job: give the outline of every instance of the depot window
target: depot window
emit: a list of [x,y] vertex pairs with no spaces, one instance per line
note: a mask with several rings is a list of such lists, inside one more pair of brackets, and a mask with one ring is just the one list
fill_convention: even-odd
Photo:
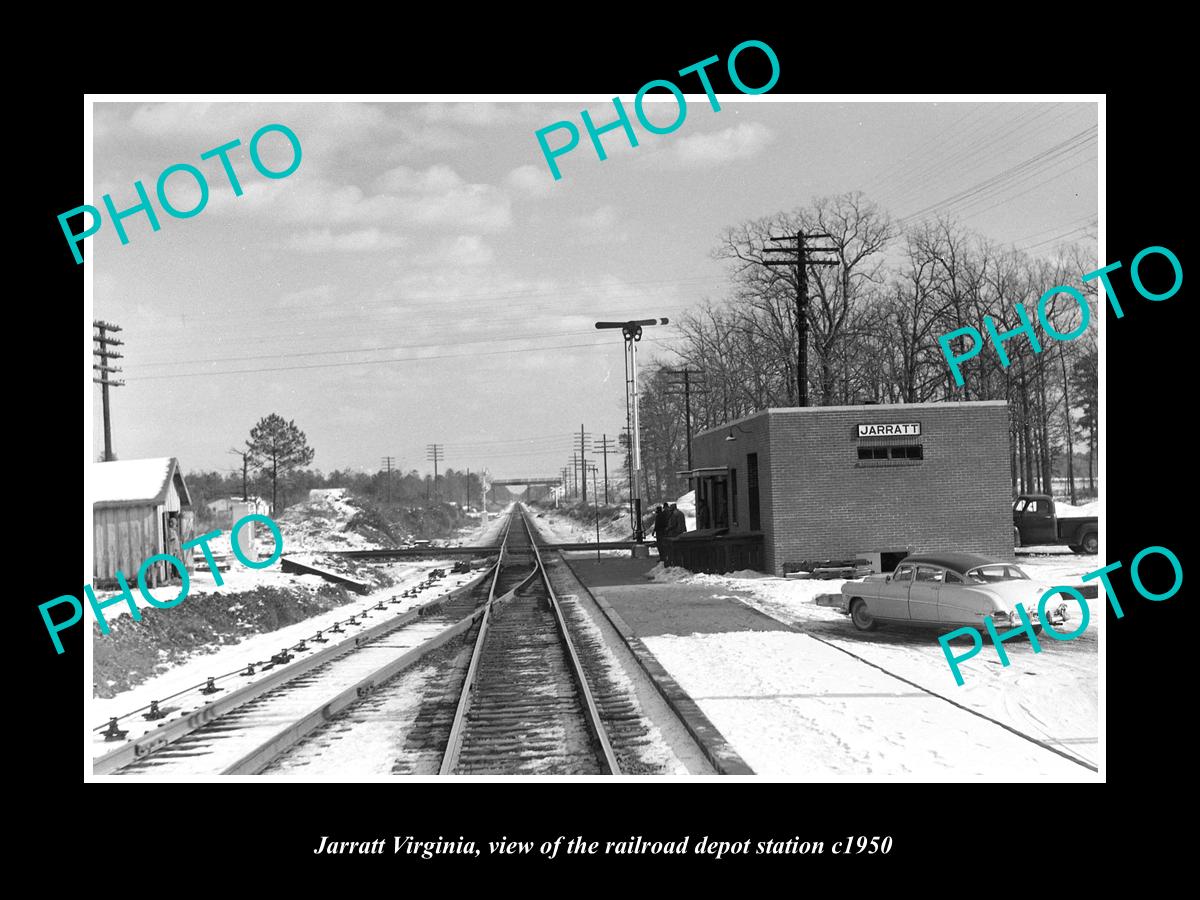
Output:
[[894,436],[886,439],[862,439],[857,444],[857,465],[861,467],[897,465],[918,465],[924,458],[924,449],[919,436],[908,438]]

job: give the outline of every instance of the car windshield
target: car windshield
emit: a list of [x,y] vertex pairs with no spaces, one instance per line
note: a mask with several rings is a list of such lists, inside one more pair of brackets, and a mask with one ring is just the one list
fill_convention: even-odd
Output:
[[1010,580],[1029,580],[1028,576],[1018,567],[1014,565],[998,564],[992,564],[975,567],[966,572],[967,581],[981,584],[998,582]]

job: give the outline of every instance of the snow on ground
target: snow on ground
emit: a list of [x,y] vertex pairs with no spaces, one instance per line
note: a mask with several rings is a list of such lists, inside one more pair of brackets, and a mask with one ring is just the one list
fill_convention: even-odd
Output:
[[[845,580],[785,579],[754,572],[729,575],[690,574],[686,570],[660,567],[651,570],[654,580],[709,586],[853,654],[913,682],[925,689],[968,707],[1095,764],[1098,745],[1098,631],[1104,620],[1103,598],[1089,601],[1088,629],[1074,641],[1058,641],[1042,636],[1039,654],[1024,640],[1005,644],[1012,664],[1004,668],[987,638],[982,652],[962,665],[964,686],[956,685],[935,631],[894,626],[867,633],[857,631],[846,616],[834,609],[815,605],[818,594],[839,593]],[[1097,556],[1073,556],[1062,558],[1029,558],[1018,561],[1033,580],[1049,585],[1080,585],[1082,575],[1101,566]],[[707,646],[717,655],[712,661],[712,678],[724,678],[722,656],[729,652],[707,634],[669,640],[663,649],[688,670],[687,658],[696,651],[673,645],[674,640],[689,641]],[[1081,614],[1076,603],[1068,604],[1068,621],[1060,630],[1069,632],[1078,626]],[[772,674],[769,646],[761,663],[763,679],[790,678],[786,673]],[[966,653],[968,642],[954,643],[956,655]],[[679,677],[665,658],[664,665]]]
[[1067,502],[1056,500],[1055,503],[1056,514],[1060,517],[1070,517],[1099,516],[1099,501],[1095,500],[1079,506],[1073,506]]
[[[228,532],[223,532],[219,537],[208,542],[215,559],[229,562],[229,569],[215,573],[200,569],[190,572],[187,597],[216,593],[231,594],[251,591],[260,587],[287,589],[305,589],[311,593],[327,582],[318,575],[296,575],[283,573],[280,559],[266,569],[253,569],[243,565],[231,552]],[[313,563],[331,571],[354,577],[335,557],[324,557],[318,554],[286,553],[298,561]],[[171,603],[181,594],[182,584],[169,584],[149,589],[149,594],[160,603]],[[127,602],[120,602],[103,609],[107,621],[113,622],[120,616],[129,614]],[[138,608],[150,608],[150,604],[141,591],[135,578],[126,578]],[[119,595],[118,590],[95,590],[97,600],[101,602]],[[270,553],[270,544],[266,543],[263,553]],[[218,585],[216,579],[219,575],[222,583]],[[196,556],[198,562],[203,560],[203,556]]]
[[[526,507],[539,527],[549,541],[563,543],[594,543],[596,539],[596,529],[594,521],[585,522],[567,515],[561,511],[531,507]],[[617,515],[609,517],[607,522],[603,516],[600,521],[600,538],[602,542],[631,540],[631,529],[627,512],[623,511]],[[627,555],[629,551],[603,551],[608,555]]]
[[[451,561],[423,560],[419,562],[390,564],[389,568],[397,580],[395,584],[322,614],[275,631],[250,635],[236,644],[216,646],[215,652],[194,657],[112,698],[91,698],[88,716],[89,727],[100,724],[115,715],[121,715],[190,687],[203,684],[206,679],[245,668],[252,662],[265,660],[279,651],[368,609],[382,600],[387,600],[424,580],[428,572],[435,567],[450,568]],[[397,615],[466,583],[479,572],[451,574],[417,596],[387,607],[387,613],[374,612],[357,626],[343,625],[348,637],[384,620],[384,616]],[[185,709],[194,709],[208,699],[194,691],[170,703]],[[130,729],[131,739],[150,726],[138,715],[122,721],[121,727]],[[253,677],[222,682],[220,686],[230,689],[255,681]],[[96,754],[105,753],[116,745],[96,739]],[[104,636],[95,636],[94,641],[106,640]]]
[[344,550],[377,549],[381,544],[354,531],[345,530],[348,523],[362,510],[347,495],[346,489],[312,489],[308,501],[289,506],[276,520],[284,536],[285,554],[299,550],[328,549]]
[[1068,781],[1096,779],[1095,773],[867,665],[805,634],[748,631],[644,638],[646,644],[759,775],[810,779],[1015,780],[1042,778]]

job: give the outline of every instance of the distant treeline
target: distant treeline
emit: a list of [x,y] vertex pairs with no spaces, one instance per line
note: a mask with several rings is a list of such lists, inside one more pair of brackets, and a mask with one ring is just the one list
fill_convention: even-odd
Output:
[[[423,507],[429,502],[468,504],[468,479],[465,472],[449,469],[439,473],[435,490],[433,476],[412,470],[406,473],[394,470],[389,474],[382,471],[372,474],[346,470],[335,470],[326,474],[318,470],[300,470],[289,475],[279,486],[278,513],[292,504],[306,500],[311,489],[346,488],[354,495],[367,501],[379,509],[388,511],[405,507]],[[194,505],[201,522],[205,520],[204,508],[207,503],[215,499],[243,496],[243,482],[241,472],[230,474],[213,471],[194,471],[183,473]],[[268,477],[251,473],[246,485],[247,495],[270,497],[270,481]],[[471,473],[469,483],[470,505],[478,509],[481,502],[481,481],[477,474]]]

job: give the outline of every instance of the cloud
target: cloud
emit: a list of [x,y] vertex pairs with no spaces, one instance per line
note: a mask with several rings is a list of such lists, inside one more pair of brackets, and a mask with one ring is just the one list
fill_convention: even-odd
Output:
[[604,231],[612,228],[617,224],[618,218],[616,209],[610,205],[605,205],[588,214],[573,217],[572,221],[576,226],[589,231]]
[[604,205],[589,213],[570,218],[571,225],[580,233],[580,241],[585,244],[617,243],[627,241],[629,237],[628,233],[619,229],[620,219],[617,209],[610,205]]
[[555,186],[555,181],[548,167],[525,164],[509,172],[505,179],[505,185],[521,193],[534,197],[544,197],[550,195]]
[[441,227],[459,230],[493,232],[512,226],[511,200],[503,190],[490,185],[468,183],[447,166],[438,164],[422,171],[402,166],[391,169],[377,180],[378,191],[370,193],[355,185],[338,185],[316,173],[306,173],[303,167],[285,179],[270,181],[255,173],[242,179],[243,196],[234,198],[228,184],[211,183],[212,193],[206,214],[246,216],[256,214],[277,218],[279,222],[309,224],[318,222],[360,231],[377,229],[382,221],[394,229],[406,226],[422,228]]
[[435,249],[429,253],[420,256],[414,261],[433,266],[477,266],[491,263],[496,256],[493,250],[479,235],[461,235],[441,241]]
[[418,108],[420,118],[429,123],[458,125],[474,127],[486,127],[539,121],[546,116],[546,104],[510,102],[480,102],[468,101],[448,103],[423,103]]
[[392,249],[402,246],[406,243],[406,238],[401,235],[385,232],[377,228],[368,228],[335,235],[330,229],[314,230],[293,236],[287,243],[288,248],[307,253],[312,253],[332,251],[339,252],[362,252]]
[[702,167],[715,166],[755,156],[773,139],[773,134],[767,127],[759,123],[742,123],[717,132],[696,134],[679,139],[672,151],[676,161],[688,167]]
[[408,221],[420,225],[443,225],[489,231],[505,229],[512,224],[511,201],[504,191],[490,185],[468,183],[448,166],[438,163],[421,172],[403,165],[389,170],[379,180],[380,187],[401,202],[397,215]]

